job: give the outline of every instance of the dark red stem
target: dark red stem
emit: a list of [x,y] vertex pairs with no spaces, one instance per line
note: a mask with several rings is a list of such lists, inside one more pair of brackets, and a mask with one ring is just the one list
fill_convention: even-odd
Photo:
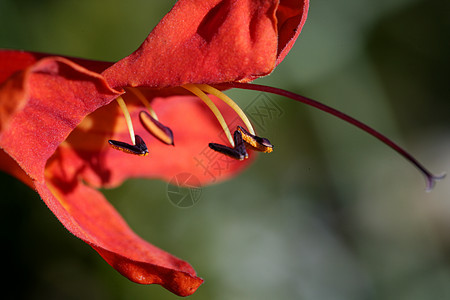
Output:
[[446,174],[438,176],[434,175],[409,153],[390,139],[367,125],[357,120],[350,116],[317,101],[288,91],[273,87],[256,84],[232,82],[230,83],[223,83],[216,86],[220,88],[237,88],[271,93],[286,97],[300,102],[316,108],[339,118],[357,127],[378,139],[382,142],[390,147],[419,169],[419,170],[425,177],[428,192],[434,187],[436,181],[444,178]]

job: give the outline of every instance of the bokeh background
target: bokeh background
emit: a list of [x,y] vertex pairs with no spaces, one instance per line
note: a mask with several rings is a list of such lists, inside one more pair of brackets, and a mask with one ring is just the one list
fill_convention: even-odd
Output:
[[[426,193],[423,179],[413,166],[375,139],[331,116],[284,98],[269,96],[282,109],[282,116],[270,119],[260,132],[277,146],[272,155],[261,155],[249,169],[231,180],[203,188],[201,198],[192,208],[179,209],[167,199],[167,183],[159,180],[130,180],[118,189],[104,191],[108,198],[138,234],[160,247],[190,262],[205,282],[190,299],[450,299],[450,179],[440,182],[431,193]],[[450,170],[450,94],[449,90],[450,48],[450,1],[443,0],[312,0],[307,23],[293,50],[272,75],[257,82],[287,89],[324,102],[365,122],[397,141],[436,173]],[[158,286],[141,286],[128,281],[109,266],[87,245],[67,233],[35,193],[6,174],[0,174],[2,273],[2,294],[11,299],[172,299],[179,298]],[[176,1],[22,0],[0,0],[0,47],[47,52],[105,60],[117,60],[132,52]],[[260,93],[229,91],[243,108]]]

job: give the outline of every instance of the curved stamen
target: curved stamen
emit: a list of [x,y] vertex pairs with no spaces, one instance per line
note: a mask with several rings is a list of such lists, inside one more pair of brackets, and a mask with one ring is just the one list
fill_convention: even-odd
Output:
[[150,103],[140,90],[137,88],[126,88],[126,90],[132,92],[141,102],[147,109],[150,114],[152,117],[154,119],[158,121],[158,118],[155,112],[151,106]]
[[195,85],[193,84],[187,84],[182,86],[184,88],[192,93],[201,99],[210,109],[216,117],[223,129],[227,137],[227,138],[232,146],[234,148],[235,144],[232,137],[227,125],[222,115],[217,107],[207,95],[200,89]]
[[124,142],[113,140],[109,140],[108,142],[111,147],[117,150],[119,150],[129,154],[139,155],[140,156],[144,156],[148,155],[148,149],[144,141],[139,135],[135,135],[130,114],[125,103],[125,102],[120,95],[116,100],[124,115],[126,122],[130,135],[133,144],[129,144]]
[[131,117],[128,110],[126,105],[122,97],[120,96],[116,98],[116,100],[124,115],[126,122],[130,135],[131,140],[133,145],[136,145],[136,141],[133,127]]
[[398,153],[411,163],[425,176],[426,184],[426,190],[429,191],[434,187],[436,181],[443,179],[447,174],[435,175],[426,168],[416,159],[404,149],[385,136],[374,129],[350,116],[317,101],[288,91],[273,87],[255,84],[233,82],[216,85],[219,87],[228,88],[237,88],[271,93],[286,97],[308,105],[333,115],[357,127],[378,139]]
[[219,90],[213,87],[206,84],[196,84],[197,88],[198,87],[205,92],[213,95],[217,97],[222,100],[234,110],[242,120],[246,126],[249,132],[253,135],[255,135],[255,132],[251,123],[241,108],[229,97],[225,94]]

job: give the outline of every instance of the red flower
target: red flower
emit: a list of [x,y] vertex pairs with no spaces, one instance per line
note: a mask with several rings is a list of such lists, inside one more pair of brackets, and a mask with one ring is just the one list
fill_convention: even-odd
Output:
[[[176,175],[186,171],[197,176],[202,184],[231,176],[247,165],[250,150],[272,152],[272,146],[268,140],[257,136],[242,111],[219,90],[231,88],[245,88],[279,94],[323,110],[353,124],[384,142],[411,162],[426,176],[428,189],[440,177],[434,176],[409,154],[386,137],[353,118],[313,100],[283,90],[246,83],[256,78],[269,74],[283,59],[293,45],[305,21],[309,0],[221,0],[180,0],[150,34],[138,50],[116,64],[17,51],[0,50],[0,168],[36,189],[46,204],[69,231],[90,245],[113,267],[132,281],[145,284],[156,283],[179,295],[185,296],[193,293],[203,282],[189,264],[146,242],[136,235],[96,188],[117,186],[127,178],[140,177],[170,179]],[[196,158],[199,154],[218,155],[214,150],[243,162],[226,162],[226,167],[214,173],[202,167]],[[227,124],[234,130],[233,136],[229,130]],[[143,126],[135,126],[139,120]]]
[[[18,178],[36,190],[47,205],[68,230],[91,246],[113,267],[132,281],[145,284],[156,283],[179,295],[185,296],[193,293],[203,281],[189,264],[146,242],[136,235],[96,188],[116,186],[129,177],[157,177],[169,180],[176,174],[187,171],[196,175],[203,184],[231,176],[246,166],[248,161],[229,163],[225,169],[213,174],[199,167],[194,157],[203,151],[212,151],[207,147],[209,142],[216,141],[216,150],[243,160],[248,155],[242,143],[254,142],[267,151],[272,150],[269,142],[255,136],[245,118],[222,93],[211,86],[226,82],[247,82],[270,73],[291,48],[305,22],[309,1],[244,0],[240,1],[206,1],[180,0],[156,27],[137,51],[115,64],[26,52],[6,50],[0,52],[0,168]],[[215,114],[224,128],[231,146],[222,146],[220,126],[213,114],[207,112],[207,107],[192,93],[201,96]],[[233,140],[223,121],[248,128],[236,132]],[[220,95],[211,101],[203,96],[203,92]],[[136,154],[128,155],[113,148]],[[149,157],[139,157],[149,152]],[[140,119],[143,126],[136,126]]]

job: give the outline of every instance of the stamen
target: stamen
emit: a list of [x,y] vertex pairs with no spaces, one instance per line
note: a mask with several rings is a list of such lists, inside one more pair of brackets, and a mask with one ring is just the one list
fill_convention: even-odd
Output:
[[242,137],[242,133],[240,131],[236,130],[234,133],[234,141],[236,146],[233,148],[228,147],[224,145],[213,143],[209,143],[209,147],[213,150],[228,156],[234,159],[241,160],[248,158],[248,154],[245,147],[244,141]]
[[271,153],[273,150],[273,146],[267,138],[258,137],[258,136],[251,134],[245,130],[245,129],[240,126],[238,126],[238,131],[241,132],[243,140],[255,150],[266,153]]
[[225,94],[219,90],[213,87],[206,84],[197,84],[196,86],[205,92],[213,95],[217,97],[222,100],[234,110],[242,120],[251,134],[255,136],[255,132],[251,123],[244,112],[243,111],[232,99]]
[[222,115],[219,110],[209,97],[200,89],[195,85],[193,84],[188,84],[181,86],[192,93],[201,99],[210,109],[216,117],[223,129],[231,145],[234,147],[235,145],[230,132],[226,123]]
[[174,143],[173,134],[171,129],[163,125],[149,114],[145,111],[141,111],[139,115],[139,116],[141,123],[146,130],[157,138],[164,143],[170,145],[174,145]]
[[131,117],[128,110],[126,105],[122,97],[120,96],[116,98],[116,100],[124,115],[126,122],[130,135],[131,140],[133,145],[136,145],[136,143],[134,131],[132,123]]
[[147,99],[139,89],[135,88],[128,88],[125,90],[132,92],[142,103],[147,109],[150,114],[153,118],[154,119],[158,121],[158,118],[155,112],[152,108],[149,101]]
[[148,149],[143,139],[139,136],[134,134],[134,131],[130,114],[124,101],[120,95],[116,100],[124,115],[129,132],[131,137],[132,145],[124,142],[113,140],[109,140],[108,142],[111,147],[117,150],[123,151],[123,152],[140,156],[144,156],[148,155]]
[[117,150],[119,150],[129,154],[132,154],[140,156],[144,156],[148,155],[148,149],[145,143],[142,138],[138,135],[135,136],[136,143],[135,145],[131,145],[124,142],[117,141],[113,140],[108,141],[111,147]]

